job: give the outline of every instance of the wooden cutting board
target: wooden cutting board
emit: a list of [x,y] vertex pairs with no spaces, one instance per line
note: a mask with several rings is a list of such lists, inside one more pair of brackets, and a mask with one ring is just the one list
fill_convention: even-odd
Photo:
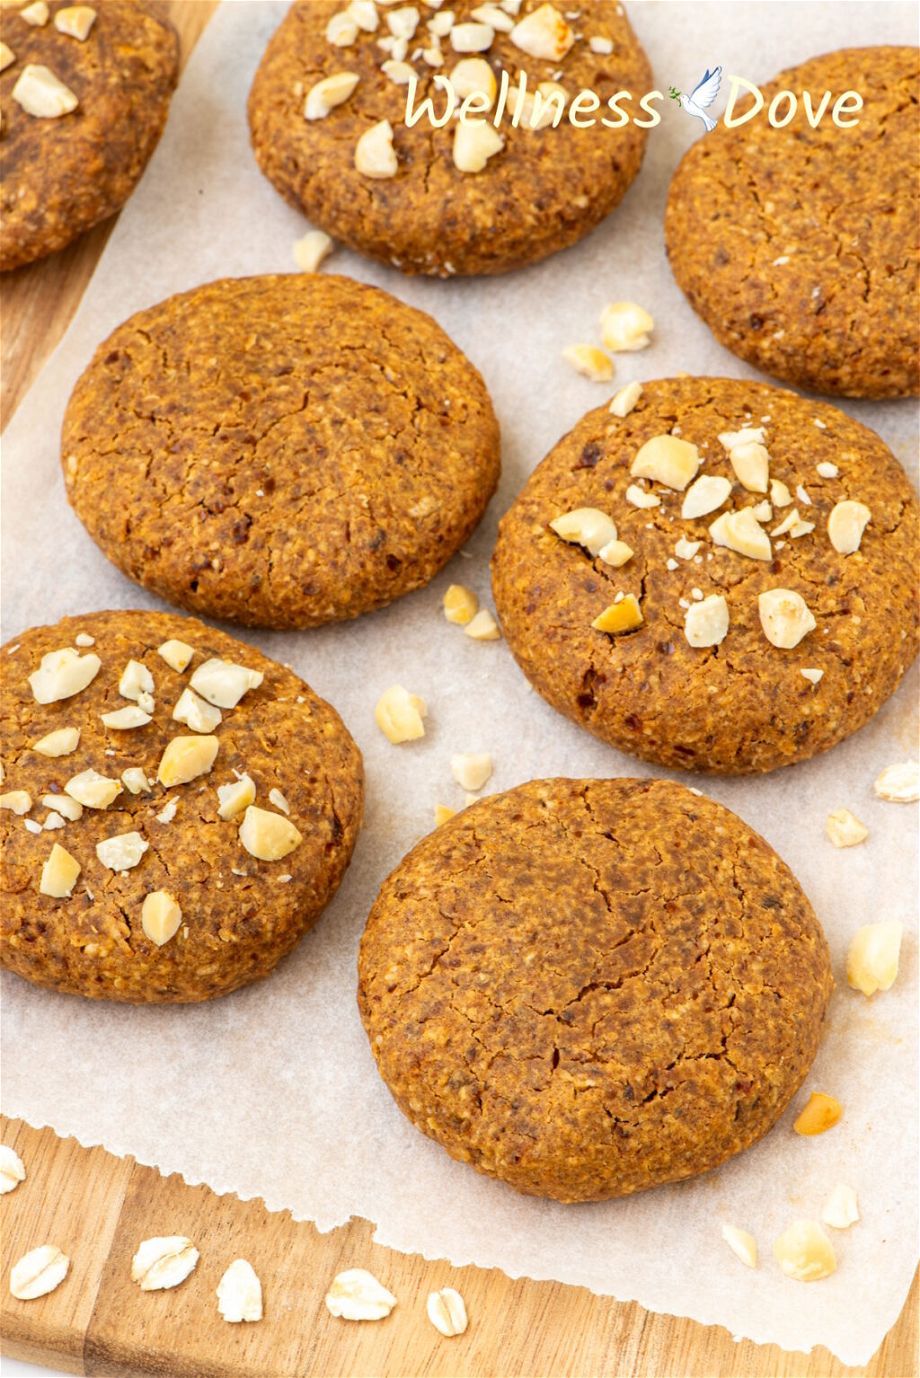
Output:
[[[496,1270],[458,1269],[373,1245],[371,1225],[360,1220],[326,1235],[262,1206],[161,1176],[155,1171],[14,1120],[0,1119],[0,1140],[18,1150],[27,1167],[27,1181],[0,1201],[2,1225],[0,1320],[3,1352],[72,1372],[99,1375],[167,1375],[171,1378],[437,1378],[576,1378],[827,1378],[860,1373],[876,1378],[912,1378],[917,1369],[917,1278],[899,1321],[867,1369],[847,1369],[821,1348],[806,1356],[732,1340],[727,1331],[665,1316],[558,1284],[512,1281]],[[66,327],[79,303],[114,222],[107,222],[61,253],[0,279],[2,314],[2,411],[6,422]],[[177,1233],[193,1238],[202,1256],[193,1276],[176,1291],[143,1294],[130,1280],[130,1259],[143,1237]],[[390,1318],[377,1324],[352,1324],[330,1318],[322,1302],[327,1285],[337,1271],[354,1266],[369,1267],[400,1299]],[[266,1318],[258,1325],[230,1326],[217,1316],[214,1289],[229,1260],[247,1256],[263,1279]],[[72,1258],[70,1275],[56,1292],[34,1302],[19,1302],[5,1286],[11,1264],[34,1246],[51,1241]],[[464,1293],[472,1323],[464,1336],[444,1341],[424,1316],[427,1292],[448,1284]],[[213,10],[213,0],[173,0],[170,8],[187,56]],[[9,1046],[6,1057],[26,1056],[25,1050]],[[737,1266],[726,1252],[726,1271]]]

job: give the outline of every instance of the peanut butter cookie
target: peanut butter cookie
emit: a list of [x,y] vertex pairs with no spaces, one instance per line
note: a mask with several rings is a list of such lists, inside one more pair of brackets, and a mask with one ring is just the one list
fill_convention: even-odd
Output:
[[192,619],[152,612],[121,611],[82,615],[28,631],[2,652],[4,691],[0,722],[2,873],[1,965],[42,986],[72,994],[136,1003],[180,1003],[211,999],[267,975],[316,922],[348,866],[361,817],[364,784],[360,754],[337,713],[296,676],[243,643]]
[[[580,240],[616,207],[639,170],[647,136],[638,102],[652,84],[649,64],[617,0],[597,0],[575,7],[534,0],[453,0],[442,9],[426,5],[376,6],[373,1],[305,0],[293,6],[269,44],[248,97],[252,143],[259,166],[284,197],[337,239],[406,272],[441,276],[500,273],[541,259]],[[455,116],[437,129],[426,115],[407,125],[407,98],[411,78],[417,81],[412,110],[431,97],[439,119],[448,99],[438,83],[448,77],[459,100],[477,97],[465,125]],[[606,103],[620,93],[619,113],[613,114]],[[616,129],[602,126],[601,118],[622,121]],[[573,124],[570,103],[581,93]]]
[[499,471],[499,428],[480,374],[431,318],[379,290],[342,278],[302,274],[221,280],[173,297],[128,319],[100,346],[70,399],[63,428],[64,475],[71,504],[103,551],[128,576],[183,608],[250,625],[305,627],[358,616],[427,583],[470,536],[494,491]]
[[[916,395],[920,354],[917,296],[920,261],[916,229],[920,212],[917,103],[918,49],[882,46],[829,52],[785,71],[763,87],[764,112],[737,128],[720,127],[691,146],[672,180],[664,226],[672,272],[691,304],[726,348],[769,374],[817,392],[872,398]],[[829,90],[833,100],[852,89],[865,100],[854,127],[839,128],[826,113],[816,129],[810,124],[802,93],[810,91],[813,108]],[[797,93],[797,112],[784,128],[771,127],[765,115],[772,99],[782,89]]]
[[0,130],[0,271],[9,270],[52,253],[121,208],[135,187],[160,137],[177,77],[179,53],[177,33],[165,17],[165,6],[128,0],[101,0],[87,4],[58,0],[15,1],[0,8],[0,98],[3,114]]
[[772,1127],[803,1080],[815,1055],[832,981],[827,945],[814,913],[793,875],[765,841],[725,808],[669,781],[557,779],[531,782],[473,805],[422,840],[387,879],[368,919],[359,957],[359,1004],[378,1068],[403,1113],[452,1155],[524,1192],[572,1203],[620,1196],[708,1171],[754,1143]]
[[629,386],[607,406],[589,412],[539,465],[502,521],[491,568],[496,605],[510,648],[533,685],[554,707],[620,750],[670,766],[729,774],[765,772],[826,750],[865,724],[893,692],[918,651],[918,614],[915,590],[919,506],[903,471],[878,436],[832,407],[765,384],[736,380],[686,377]]

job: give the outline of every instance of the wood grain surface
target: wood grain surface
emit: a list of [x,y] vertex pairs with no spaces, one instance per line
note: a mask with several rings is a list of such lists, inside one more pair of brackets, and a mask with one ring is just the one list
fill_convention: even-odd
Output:
[[[78,1374],[168,1376],[172,1378],[437,1378],[594,1378],[836,1378],[846,1374],[880,1378],[914,1378],[917,1372],[917,1278],[899,1321],[867,1369],[847,1369],[821,1348],[806,1356],[732,1340],[727,1331],[649,1312],[558,1284],[512,1281],[496,1270],[458,1269],[373,1245],[371,1226],[360,1220],[326,1235],[281,1213],[184,1183],[104,1152],[4,1118],[0,1134],[26,1161],[27,1181],[0,1201],[2,1232],[0,1330],[3,1352]],[[110,220],[57,255],[0,278],[2,317],[2,412],[6,422],[66,328],[82,296],[114,223]],[[196,1272],[176,1291],[143,1294],[130,1280],[130,1259],[142,1238],[171,1232],[190,1236],[202,1253]],[[322,1300],[334,1273],[351,1266],[367,1266],[400,1298],[390,1318],[377,1324],[352,1324],[329,1317]],[[220,1274],[237,1255],[249,1258],[262,1278],[266,1318],[258,1325],[230,1326],[218,1317],[214,1292]],[[6,1286],[10,1265],[29,1249],[50,1241],[72,1258],[70,1275],[54,1294],[28,1303],[12,1299]],[[464,1294],[472,1323],[464,1336],[445,1341],[424,1316],[427,1293],[449,1283]],[[211,15],[214,0],[173,0],[169,10],[181,33],[185,58]]]

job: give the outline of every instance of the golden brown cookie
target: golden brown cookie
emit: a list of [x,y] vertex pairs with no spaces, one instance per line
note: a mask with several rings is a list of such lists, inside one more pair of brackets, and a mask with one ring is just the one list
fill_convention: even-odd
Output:
[[590,411],[539,465],[502,521],[491,568],[496,606],[512,652],[535,687],[556,709],[623,751],[673,767],[732,774],[770,771],[828,749],[866,723],[892,693],[917,653],[917,501],[902,469],[878,436],[832,407],[768,385],[738,380],[685,377],[646,383],[630,411],[631,389],[607,407]]
[[499,476],[499,429],[482,377],[433,320],[377,289],[342,278],[301,274],[221,280],[173,297],[128,319],[100,346],[70,399],[63,428],[63,471],[71,504],[103,551],[128,576],[180,606],[240,623],[278,627],[306,627],[358,616],[427,583],[469,537],[488,503]]
[[225,634],[192,619],[149,611],[90,613],[28,631],[2,651],[4,684],[0,753],[5,776],[0,811],[3,850],[0,961],[26,979],[62,992],[135,1003],[178,1003],[208,1000],[267,975],[316,922],[348,866],[361,818],[364,782],[360,754],[337,713],[293,673]]
[[[920,262],[916,231],[920,210],[920,165],[916,111],[918,49],[908,47],[872,47],[827,53],[783,72],[763,87],[765,109],[749,122],[732,129],[721,126],[692,145],[672,179],[665,222],[667,251],[674,275],[691,304],[726,348],[767,373],[817,392],[875,398],[917,394],[920,348],[917,297]],[[827,115],[815,129],[810,125],[802,94],[809,90],[814,107],[828,90],[834,100],[853,89],[866,101],[854,128],[839,128]],[[785,128],[772,128],[765,115],[772,99],[781,89],[797,92],[798,111]]]
[[[482,5],[476,0],[453,0],[441,10],[421,4],[386,8],[361,0],[349,10],[337,0],[305,0],[294,5],[268,45],[248,99],[252,143],[259,165],[283,196],[338,240],[407,272],[442,276],[497,273],[534,262],[581,239],[614,209],[639,171],[647,132],[631,119],[620,128],[606,129],[598,121],[612,117],[605,103],[618,92],[633,95],[620,106],[625,116],[647,119],[637,104],[652,82],[648,63],[618,0],[593,0],[574,17],[572,7],[529,0]],[[435,85],[435,76],[451,78],[459,97],[480,91],[489,106],[489,121],[458,134],[457,118],[436,129],[427,117],[407,126],[407,80],[413,73],[419,81],[413,109],[430,96],[440,118],[447,98]],[[530,127],[532,93],[544,82],[564,89],[565,112],[558,126]],[[569,102],[584,89],[597,95],[600,107],[580,105],[575,119],[596,124],[578,129],[568,119]],[[527,88],[516,128],[511,125],[518,100],[500,95],[503,72],[513,92],[526,73]],[[535,124],[552,117],[536,109]]]
[[369,917],[359,957],[359,1004],[379,1071],[404,1114],[452,1155],[524,1192],[570,1202],[622,1196],[708,1171],[754,1143],[771,1128],[803,1080],[815,1054],[832,982],[827,946],[819,924],[794,876],[766,842],[727,809],[670,781],[556,779],[531,782],[475,804],[422,840],[387,879]]
[[0,7],[0,33],[4,46],[0,93],[3,115],[0,137],[0,213],[0,272],[49,255],[119,209],[133,191],[162,133],[178,72],[179,40],[161,5],[130,0],[99,0],[87,5],[56,0]]

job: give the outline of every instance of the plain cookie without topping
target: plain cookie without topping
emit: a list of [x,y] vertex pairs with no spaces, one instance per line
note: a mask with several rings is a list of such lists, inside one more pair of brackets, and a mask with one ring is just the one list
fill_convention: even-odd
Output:
[[133,315],[100,345],[67,405],[62,442],[65,481],[72,506],[102,550],[128,576],[181,607],[232,621],[272,627],[307,627],[358,616],[429,582],[471,535],[495,487],[499,471],[499,432],[489,396],[479,373],[432,319],[377,289],[342,278],[303,274],[218,280]]
[[[784,71],[763,87],[765,111],[739,128],[720,127],[690,147],[672,179],[665,221],[667,251],[676,281],[722,345],[753,365],[784,380],[818,392],[873,398],[913,395],[918,391],[920,356],[917,298],[920,261],[916,231],[920,210],[917,117],[917,48],[872,47],[831,52]],[[827,113],[816,130],[809,125],[801,96],[808,89],[815,105],[826,90],[836,98],[853,89],[866,101],[854,128],[838,128]],[[784,89],[799,93],[798,112],[784,129],[770,127],[765,112],[775,94]]]
[[[3,966],[37,984],[67,993],[137,1003],[177,1003],[208,1000],[267,975],[315,923],[342,880],[362,817],[363,773],[360,754],[337,713],[294,674],[251,648],[195,620],[169,614],[125,611],[85,614],[28,631],[0,651],[4,687],[0,724],[2,871],[1,961]],[[143,725],[118,727],[101,720],[113,713]]]
[[[770,385],[727,379],[685,377],[646,383],[634,408],[622,419],[602,407],[589,412],[543,459],[501,522],[492,564],[493,590],[504,633],[524,673],[550,705],[624,752],[673,767],[732,774],[770,771],[826,750],[865,724],[894,691],[918,651],[918,615],[915,591],[919,506],[903,471],[879,437],[828,404],[810,401]],[[698,472],[682,492],[630,472],[644,444],[663,435],[697,449]],[[606,515],[632,554],[618,567],[551,529],[559,516],[585,507]],[[691,645],[686,631],[721,603],[692,608],[710,597],[724,600],[729,628],[714,644]],[[750,465],[767,455],[767,492],[750,492],[740,483],[722,435]],[[863,504],[871,514],[854,552],[841,554],[838,521],[861,510],[838,507],[844,502]],[[718,480],[713,507],[693,519],[680,515],[695,482]],[[642,623],[620,635],[591,626],[612,607],[631,611],[634,598]],[[754,558],[716,541],[746,537],[763,547],[767,559]],[[742,532],[725,533],[725,514],[743,510]],[[787,618],[787,592],[804,601],[805,611]],[[801,638],[793,645],[777,645],[777,624]]]
[[0,235],[0,271],[6,271],[54,252],[120,208],[130,196],[160,138],[177,78],[179,55],[178,37],[161,4],[105,0],[86,6],[50,0],[45,24],[33,24],[21,16],[22,5],[0,7],[0,36],[12,55],[0,76],[0,100],[3,112],[0,134],[0,176],[2,216]]
[[403,1113],[452,1155],[526,1193],[572,1202],[622,1196],[708,1171],[754,1143],[774,1124],[806,1075],[816,1051],[832,983],[827,945],[813,911],[793,875],[765,841],[723,807],[669,781],[557,779],[532,782],[476,803],[422,840],[386,880],[367,922],[359,956],[359,1005],[378,1068]]
[[[615,130],[600,126],[608,98],[625,90],[633,93],[633,105],[622,107],[633,117],[644,118],[636,103],[652,84],[650,67],[619,2],[595,0],[574,19],[571,7],[526,0],[520,6],[482,5],[476,0],[453,0],[442,8],[365,6],[367,28],[348,22],[339,0],[308,0],[293,6],[267,47],[248,98],[252,145],[260,168],[286,199],[338,240],[409,273],[436,275],[499,273],[537,261],[578,241],[614,209],[639,171],[647,132],[632,121]],[[558,128],[513,128],[508,107],[497,131],[492,127],[481,171],[461,171],[454,161],[456,118],[438,129],[425,117],[407,128],[407,76],[414,72],[419,82],[414,106],[431,96],[440,115],[446,96],[435,89],[435,77],[450,77],[460,62],[466,64],[456,83],[461,94],[492,89],[506,71],[513,90],[524,71],[529,94],[542,82],[564,87],[568,102],[583,89],[597,94],[602,108],[582,111],[581,119],[596,119],[594,128],[574,128],[566,114]],[[306,100],[320,81],[345,72],[358,78],[349,96],[322,117],[306,119]],[[359,138],[386,120],[392,132],[392,155],[382,148],[380,175],[365,175],[354,165]],[[514,27],[525,21],[538,24],[546,48],[524,35]],[[549,21],[545,28],[529,18],[537,10]],[[337,23],[344,44],[329,41]],[[491,11],[491,25],[475,11]]]

